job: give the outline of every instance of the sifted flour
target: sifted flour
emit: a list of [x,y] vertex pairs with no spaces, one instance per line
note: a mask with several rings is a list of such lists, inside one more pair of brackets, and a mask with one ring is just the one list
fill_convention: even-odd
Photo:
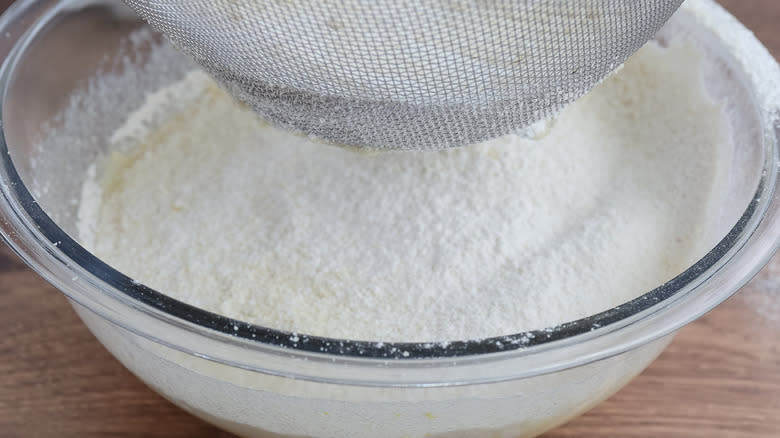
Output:
[[193,72],[182,82],[151,96],[114,136],[117,151],[100,163],[83,188],[79,226],[82,242],[110,264],[147,285],[195,306],[260,325],[314,335],[378,341],[435,341],[482,338],[547,327],[603,311],[645,293],[684,270],[708,249],[709,216],[716,203],[714,189],[723,174],[726,120],[720,107],[705,97],[699,71],[700,54],[684,45],[665,49],[650,44],[628,62],[624,69],[564,111],[538,141],[512,135],[473,146],[436,152],[366,153],[326,146],[268,126],[218,88],[203,73]]

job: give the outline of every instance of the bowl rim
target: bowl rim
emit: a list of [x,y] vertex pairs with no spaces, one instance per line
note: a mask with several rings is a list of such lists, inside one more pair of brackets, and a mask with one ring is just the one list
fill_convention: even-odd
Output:
[[[126,310],[152,317],[164,323],[220,342],[289,357],[365,366],[380,363],[382,367],[433,367],[521,358],[547,352],[551,359],[535,368],[514,373],[512,378],[563,369],[618,354],[673,332],[732,295],[766,263],[780,244],[780,198],[775,189],[780,173],[780,160],[778,156],[779,118],[775,113],[772,118],[761,119],[764,136],[764,163],[761,177],[753,198],[737,223],[711,251],[675,278],[637,298],[603,312],[554,327],[490,338],[444,342],[372,342],[319,337],[262,327],[209,312],[171,298],[135,281],[101,261],[64,232],[39,206],[20,178],[8,148],[4,125],[0,128],[0,235],[26,263],[73,300],[115,324],[169,347],[215,361],[251,370],[279,375],[289,374],[255,365],[233,361],[216,351],[195,351],[165,337],[129,323],[118,312],[104,308],[106,301],[98,302],[95,297],[102,295]],[[25,0],[15,3],[0,19],[0,35],[30,9],[44,5],[39,18],[20,34],[0,70],[0,101],[5,102],[14,67],[24,53],[24,49],[50,19],[72,4],[83,5],[90,1]],[[680,314],[680,305],[671,305],[683,301],[697,304],[696,311]],[[735,276],[734,269],[726,269],[737,260],[753,260]],[[293,377],[329,381],[327,377],[291,373]],[[726,287],[704,287],[722,280],[723,276],[731,276]],[[440,379],[432,378],[423,382],[411,378],[410,384],[436,384]],[[549,355],[550,351],[564,348],[577,353]],[[662,328],[647,328],[653,320],[667,322]],[[497,381],[509,376],[491,376],[480,381]],[[596,353],[587,349],[586,345],[598,346]],[[346,379],[352,383],[363,384],[367,382]],[[774,69],[770,73],[779,76],[780,70]],[[750,32],[740,25],[740,32]],[[618,344],[605,341],[619,339]],[[777,64],[767,52],[771,63]],[[757,115],[763,111],[757,106]]]

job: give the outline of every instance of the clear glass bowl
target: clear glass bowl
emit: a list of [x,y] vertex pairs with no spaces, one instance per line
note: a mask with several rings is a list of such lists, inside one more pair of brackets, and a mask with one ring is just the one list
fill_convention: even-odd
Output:
[[[145,64],[144,42],[129,36],[145,25],[119,2],[104,0],[19,0],[0,19],[0,79],[2,134],[0,145],[0,231],[7,242],[31,267],[67,295],[90,330],[130,370],[170,401],[213,423],[244,436],[533,436],[573,418],[614,393],[639,373],[666,347],[675,332],[734,293],[765,264],[780,242],[780,200],[777,195],[780,70],[772,57],[744,28],[710,0],[690,1],[656,37],[662,43],[681,37],[704,51],[707,93],[726,104],[735,149],[718,225],[718,242],[708,254],[676,278],[637,299],[600,314],[552,328],[498,338],[440,344],[381,344],[322,338],[277,331],[225,318],[178,302],[137,283],[94,257],[74,240],[77,202],[86,170],[128,112],[140,105],[146,92],[179,79],[185,70],[173,66],[151,75],[136,74],[132,85],[103,90],[104,102],[83,117],[81,136],[63,134],[55,142],[41,142],[63,125],[60,115],[67,106],[79,105],[73,91],[97,86],[88,79],[100,71],[108,74]],[[705,20],[693,11],[710,11]]]

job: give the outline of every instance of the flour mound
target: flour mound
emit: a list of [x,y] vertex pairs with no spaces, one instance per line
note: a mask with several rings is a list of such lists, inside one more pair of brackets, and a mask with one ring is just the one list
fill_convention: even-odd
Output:
[[196,71],[174,87],[187,92],[171,106],[178,93],[161,89],[112,138],[120,146],[85,186],[80,223],[84,243],[108,263],[150,287],[195,306],[259,325],[313,335],[376,341],[436,341],[483,338],[548,327],[603,311],[645,293],[683,271],[709,249],[703,242],[718,176],[722,174],[726,121],[720,107],[705,97],[699,71],[700,54],[688,47],[661,48],[649,44],[620,71],[570,107],[536,141],[513,135],[471,146],[435,152],[365,153],[323,145],[269,126],[214,85],[206,75]]

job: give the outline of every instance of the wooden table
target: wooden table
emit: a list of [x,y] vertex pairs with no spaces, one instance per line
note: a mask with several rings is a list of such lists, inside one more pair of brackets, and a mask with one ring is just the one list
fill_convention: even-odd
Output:
[[[0,244],[0,397],[0,437],[118,437],[215,438],[231,436],[181,411],[149,390],[109,355],[80,322],[61,294],[24,266],[14,254]],[[547,434],[547,438],[582,437],[699,437],[703,438],[750,437],[780,437],[780,266],[779,254],[765,270],[736,296],[709,314],[683,329],[668,350],[643,374],[612,398],[573,422]],[[758,34],[776,56],[780,56],[780,0],[723,0],[724,4]],[[9,2],[0,0],[3,9]]]

